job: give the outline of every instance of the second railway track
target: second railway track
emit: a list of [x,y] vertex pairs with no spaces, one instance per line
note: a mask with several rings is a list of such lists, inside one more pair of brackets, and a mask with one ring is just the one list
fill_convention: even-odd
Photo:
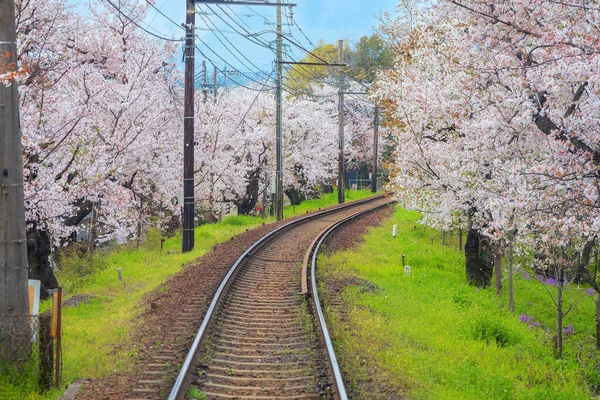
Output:
[[386,197],[378,197],[324,212],[286,224],[254,244],[235,264],[215,296],[169,398],[173,399],[190,398],[189,393],[202,392],[208,399],[272,399],[339,398],[344,388],[337,388],[339,377],[335,379],[335,357],[333,361],[326,345],[327,337],[323,335],[317,312],[311,309],[310,299],[306,297],[307,283],[302,284],[302,273],[306,278],[306,268],[302,269],[302,260],[308,261],[306,250],[317,244],[316,238],[324,234],[326,229],[349,217],[381,208],[391,202]]

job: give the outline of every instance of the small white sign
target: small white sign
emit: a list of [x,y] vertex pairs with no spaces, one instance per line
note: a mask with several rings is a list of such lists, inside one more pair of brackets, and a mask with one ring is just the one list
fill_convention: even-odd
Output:
[[33,333],[32,338],[33,342],[37,342],[37,329],[35,329],[39,313],[40,302],[41,286],[41,281],[37,280],[28,280],[29,299],[30,317],[31,315],[30,322],[31,328]]
[[395,238],[397,235],[397,225],[393,225],[392,236]]
[[404,269],[405,275],[406,276],[410,276],[411,272],[411,267],[408,265],[406,265]]
[[29,292],[29,299],[30,315],[37,316],[39,313],[40,302],[41,284],[40,280],[28,280]]

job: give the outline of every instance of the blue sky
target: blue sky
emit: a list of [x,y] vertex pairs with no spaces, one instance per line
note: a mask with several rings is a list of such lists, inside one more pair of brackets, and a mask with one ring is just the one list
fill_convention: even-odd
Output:
[[[256,6],[248,7],[240,5],[225,6],[203,5],[199,7],[205,14],[196,18],[197,33],[201,39],[196,43],[209,60],[207,69],[212,70],[212,62],[221,70],[227,62],[228,66],[242,71],[259,70],[271,71],[274,57],[273,51],[252,43],[234,31],[242,32],[242,27],[251,33],[273,30],[274,26],[269,26],[267,22],[276,23],[276,8],[268,6]],[[379,26],[378,17],[381,11],[393,12],[399,0],[379,0],[375,1],[355,0],[284,0],[284,2],[293,2],[297,4],[293,11],[293,20],[313,43],[317,44],[321,39],[329,43],[336,43],[338,39],[348,39],[353,43],[363,36],[372,34],[373,28]],[[153,9],[145,20],[149,29],[164,36],[180,38],[184,35],[183,31]],[[185,17],[185,0],[155,0],[155,6],[177,23],[183,22]],[[289,31],[292,35],[293,40],[310,49],[312,44],[302,35],[297,26],[284,26],[284,31]],[[288,49],[288,59],[299,59],[305,55],[302,51],[290,45]],[[259,37],[265,46],[276,38],[273,33],[265,33]],[[223,37],[205,30],[208,26],[225,32]],[[286,7],[285,25],[292,16]],[[197,53],[196,64],[200,65],[204,57]],[[232,16],[239,25],[232,21],[228,16]]]

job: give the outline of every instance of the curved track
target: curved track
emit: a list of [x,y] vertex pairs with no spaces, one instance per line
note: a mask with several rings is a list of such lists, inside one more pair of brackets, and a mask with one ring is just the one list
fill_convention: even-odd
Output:
[[[213,301],[180,373],[169,399],[187,398],[189,385],[205,394],[207,398],[288,399],[317,397],[322,398],[345,398],[345,393],[330,344],[318,302],[318,294],[312,294],[316,300],[314,318],[306,294],[307,283],[301,276],[306,277],[306,268],[301,268],[303,257],[307,261],[313,249],[322,243],[326,234],[336,228],[339,222],[390,204],[386,197],[377,197],[323,212],[288,223],[258,241],[239,258],[223,282]],[[312,258],[316,260],[317,249]]]

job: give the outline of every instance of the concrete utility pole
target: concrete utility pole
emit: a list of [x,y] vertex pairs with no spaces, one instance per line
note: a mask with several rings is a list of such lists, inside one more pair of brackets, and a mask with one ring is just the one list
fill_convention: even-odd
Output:
[[194,76],[195,62],[194,64],[195,48],[195,0],[186,0],[186,35],[185,58],[184,123],[184,180],[183,184],[184,190],[183,231],[182,251],[185,253],[194,249],[194,213],[195,209],[194,192],[194,117],[195,113],[194,106],[195,87]]
[[373,156],[372,179],[372,192],[375,193],[377,192],[377,185],[378,163],[377,165],[378,159],[378,139],[379,117],[379,108],[375,105],[374,118],[374,139]]
[[282,49],[283,45],[282,40],[282,16],[281,5],[277,5],[277,54],[276,67],[277,71],[276,84],[276,212],[277,220],[283,219],[283,164],[282,141]]
[[[339,79],[339,144],[338,178],[338,203],[341,204],[345,202],[345,195],[344,191],[345,187],[344,176],[345,163],[344,156],[344,80],[342,72],[340,68]],[[339,50],[339,63],[343,65],[343,40],[338,40]]]
[[[13,82],[9,87],[0,82],[0,315],[29,315],[27,252],[23,180],[22,153],[21,135],[19,115],[19,101],[17,83]],[[15,23],[15,7],[14,0],[0,0],[0,53],[2,57],[6,57],[1,65],[11,65],[10,69],[17,68],[17,55]],[[2,327],[0,323],[0,343],[2,343]],[[4,70],[0,65],[0,74],[10,71]]]

